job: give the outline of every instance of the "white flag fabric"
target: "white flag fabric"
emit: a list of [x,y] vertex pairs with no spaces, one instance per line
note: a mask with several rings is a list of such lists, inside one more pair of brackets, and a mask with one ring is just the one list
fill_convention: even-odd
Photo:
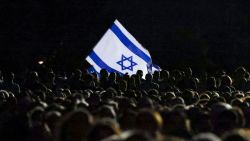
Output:
[[101,69],[105,69],[109,72],[118,72],[122,74],[128,73],[130,75],[135,74],[138,70],[142,70],[144,75],[155,70],[160,70],[160,68],[155,65],[152,64],[152,60],[148,50],[143,47],[121,24],[117,19],[113,24],[103,36],[93,49],[91,53],[87,56],[86,60],[90,63],[96,72],[100,72]]

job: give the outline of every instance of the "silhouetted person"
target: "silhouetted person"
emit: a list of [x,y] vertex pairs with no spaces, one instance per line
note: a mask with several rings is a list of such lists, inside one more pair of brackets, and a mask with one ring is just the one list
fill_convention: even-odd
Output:
[[182,90],[188,89],[197,90],[197,83],[192,76],[192,72],[191,68],[187,67],[189,68],[185,68],[184,71],[184,77],[182,78],[181,79],[178,83],[178,87]]
[[153,74],[153,82],[157,84],[161,83],[160,82],[160,72],[159,71],[155,71]]
[[206,90],[213,91],[217,90],[216,81],[217,80],[213,77],[209,77],[207,80],[206,85]]
[[4,90],[9,91],[15,94],[19,94],[20,92],[20,88],[18,84],[14,82],[14,77],[15,79],[14,73],[11,72],[9,73],[4,74],[3,81],[4,82],[0,83],[0,89]]
[[154,89],[159,89],[159,85],[153,82],[153,78],[151,74],[150,73],[146,74],[145,79],[145,80],[141,85],[141,89],[144,90],[149,91],[147,90]]
[[82,79],[82,71],[78,69],[76,70],[75,70],[71,77],[70,79],[69,77],[69,84],[71,89],[76,90],[81,90],[85,89],[84,87],[84,83]]
[[28,89],[32,91],[41,90],[46,90],[46,86],[40,82],[39,76],[37,72],[33,71],[29,73],[27,78],[24,83],[24,86],[23,86],[26,90]]
[[113,73],[110,73],[108,80],[108,87],[111,87],[117,89],[118,86],[117,81],[116,79],[117,75],[115,72],[111,72]]
[[103,69],[100,71],[100,87],[104,88],[105,89],[109,87],[109,77],[108,79],[109,75],[109,74],[107,70]]
[[47,78],[45,84],[46,87],[52,90],[55,90],[56,88],[55,78],[55,74],[53,72],[49,72],[47,75]]
[[172,90],[172,86],[171,86],[169,78],[170,78],[170,75],[168,71],[166,70],[162,70],[160,74],[162,75],[160,75],[161,77],[161,81],[160,79],[159,85],[160,91],[168,91]]

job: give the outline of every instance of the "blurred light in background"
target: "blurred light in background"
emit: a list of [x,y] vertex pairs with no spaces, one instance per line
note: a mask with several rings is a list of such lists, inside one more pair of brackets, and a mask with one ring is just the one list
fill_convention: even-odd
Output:
[[38,63],[40,65],[44,64],[44,61],[43,60],[39,60]]

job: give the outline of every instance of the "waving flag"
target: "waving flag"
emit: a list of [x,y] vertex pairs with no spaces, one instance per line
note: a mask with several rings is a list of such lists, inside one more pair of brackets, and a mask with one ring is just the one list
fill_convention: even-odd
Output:
[[101,39],[94,48],[91,53],[87,56],[86,60],[92,65],[92,71],[99,72],[100,72],[101,69],[105,69],[109,72],[118,72],[122,74],[128,73],[130,75],[135,74],[138,70],[142,70],[144,75],[155,70],[160,70],[159,66],[158,68],[153,66],[157,66],[152,64],[152,60],[148,50],[147,50],[128,32],[121,24],[117,19],[113,24],[103,36]]

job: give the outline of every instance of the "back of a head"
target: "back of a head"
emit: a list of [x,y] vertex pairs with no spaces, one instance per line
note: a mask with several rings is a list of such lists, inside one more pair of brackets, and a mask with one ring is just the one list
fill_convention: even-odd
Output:
[[231,109],[227,110],[225,110],[219,113],[218,114],[216,118],[214,120],[214,131],[215,133],[220,135],[226,132],[227,131],[233,130],[234,129],[238,127],[238,118],[236,113]]
[[192,139],[192,141],[221,141],[221,139],[219,137],[212,133],[202,133],[195,135]]
[[105,69],[101,69],[100,74],[102,79],[103,78],[107,78],[108,76],[109,75],[107,70]]
[[74,77],[80,79],[82,76],[82,71],[80,69],[76,69],[74,72]]
[[215,77],[209,77],[207,80],[207,85],[208,89],[215,88],[216,88],[216,81]]
[[228,75],[226,75],[222,77],[221,80],[221,86],[231,86],[233,82],[231,77]]
[[111,121],[107,122],[103,120],[104,121],[99,121],[99,122],[95,124],[89,132],[88,136],[87,137],[87,141],[100,141],[113,135],[118,135],[120,134],[120,130],[117,126],[116,123],[117,125],[117,123],[110,120]]
[[152,76],[149,72],[148,75],[147,73],[145,77],[146,81],[151,82],[153,77]]
[[109,80],[116,80],[116,73],[115,72],[111,72],[109,76]]
[[108,118],[106,117],[114,119],[116,118],[116,113],[113,107],[112,106],[104,105],[100,107],[97,109],[97,116],[100,118]]
[[191,124],[190,126],[190,121],[185,112],[184,111],[176,110],[172,110],[172,111],[164,113],[162,113],[163,121],[164,119],[163,124],[162,133],[165,135],[169,135],[183,138],[187,139],[191,139],[192,135]]
[[191,76],[192,78],[192,69],[190,67],[186,67],[185,69],[184,67],[184,70],[186,77],[190,78]]
[[234,73],[236,74],[236,77],[240,77],[237,79],[244,77],[245,73],[246,73],[246,69],[245,68],[241,66],[242,67],[238,67],[235,71]]
[[150,109],[154,107],[152,99],[151,99],[148,97],[142,97],[142,98],[138,100],[138,106],[137,104],[138,108],[142,109],[143,108],[150,108]]
[[248,137],[244,135],[244,130],[232,130],[234,131],[230,131],[226,132],[223,136],[222,134],[222,140],[225,141],[248,141],[249,137],[250,139],[249,135]]
[[195,92],[189,90],[185,90],[182,94],[181,97],[186,101],[184,102],[188,105],[195,104],[193,103],[197,102],[198,98],[197,100],[198,97],[195,93]]
[[140,79],[143,75],[143,71],[141,70],[137,70],[136,75],[140,77]]
[[136,118],[136,127],[139,129],[150,133],[153,134],[160,130],[162,126],[163,122],[161,115],[157,112],[152,110],[146,109],[142,109],[144,110],[141,110],[138,114]]
[[160,72],[159,71],[155,71],[153,74],[153,78],[156,80],[160,78]]
[[79,109],[75,111],[73,111],[65,115],[59,123],[57,129],[56,137],[56,141],[80,141],[86,138],[87,134],[89,130],[92,126],[93,122],[93,118],[92,116],[87,110],[83,109]]
[[164,79],[169,79],[169,75],[170,75],[168,71],[166,70],[162,70],[160,74],[161,74],[161,78]]

